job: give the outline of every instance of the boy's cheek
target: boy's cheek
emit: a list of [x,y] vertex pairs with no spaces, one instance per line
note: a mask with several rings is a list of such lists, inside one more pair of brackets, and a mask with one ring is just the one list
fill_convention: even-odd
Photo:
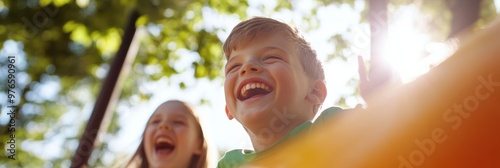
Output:
[[233,90],[235,82],[233,80],[229,80],[227,77],[226,80],[224,84],[224,89],[226,98],[234,98]]
[[235,74],[236,73],[228,73],[230,74],[226,74],[225,79],[225,84],[232,83],[233,82],[235,77],[234,78]]

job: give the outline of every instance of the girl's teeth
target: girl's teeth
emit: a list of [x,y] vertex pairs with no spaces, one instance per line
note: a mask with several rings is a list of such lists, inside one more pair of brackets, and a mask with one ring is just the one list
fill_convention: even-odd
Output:
[[158,138],[157,142],[165,142],[169,141],[165,138],[161,137],[162,138]]
[[255,89],[255,84],[251,84],[251,88],[254,89]]

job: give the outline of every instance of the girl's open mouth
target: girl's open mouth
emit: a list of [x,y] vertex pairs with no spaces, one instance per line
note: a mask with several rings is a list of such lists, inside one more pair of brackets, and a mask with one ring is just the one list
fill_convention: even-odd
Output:
[[165,138],[159,138],[156,143],[155,146],[155,153],[158,155],[163,156],[167,155],[171,153],[175,150],[175,145],[171,142],[169,141]]

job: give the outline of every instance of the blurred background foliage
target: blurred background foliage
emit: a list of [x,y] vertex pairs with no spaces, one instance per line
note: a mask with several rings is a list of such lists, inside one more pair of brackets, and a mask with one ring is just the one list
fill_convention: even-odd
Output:
[[[248,2],[244,0],[187,0],[173,1],[151,0],[74,0],[1,0],[0,5],[0,47],[2,51],[0,78],[2,85],[0,103],[4,108],[7,104],[6,93],[6,54],[16,54],[17,62],[17,80],[16,92],[20,97],[15,100],[20,108],[16,116],[16,161],[12,161],[5,157],[0,157],[0,167],[68,167],[75,150],[88,116],[80,113],[65,115],[68,111],[83,111],[93,107],[87,104],[95,101],[112,60],[121,42],[124,27],[129,14],[133,9],[137,9],[141,15],[136,25],[147,30],[141,38],[138,54],[132,65],[132,70],[124,83],[119,103],[133,105],[132,97],[139,97],[139,101],[146,101],[154,93],[139,87],[146,83],[151,82],[180,73],[187,70],[175,66],[177,60],[186,52],[192,53],[198,56],[191,64],[191,68],[195,70],[191,77],[198,79],[206,78],[211,79],[222,78],[221,70],[224,64],[223,52],[221,48],[223,39],[222,33],[230,32],[217,26],[206,26],[202,14],[202,10],[214,10],[221,15],[229,15],[241,19],[247,19]],[[433,38],[444,41],[450,30],[449,24],[451,17],[447,4],[451,1],[390,0],[388,9],[392,10],[400,6],[414,2],[429,19],[427,27]],[[27,151],[25,147],[34,144],[46,144],[62,134],[66,135],[61,146],[56,147],[64,149],[55,156],[47,157],[44,153]],[[491,21],[497,14],[492,0],[483,0],[481,10],[480,20],[476,23],[478,28]],[[344,57],[350,43],[340,34],[331,37],[331,42],[336,45],[335,51],[329,58]],[[89,164],[93,167],[109,167],[113,165],[102,161],[101,154],[107,151],[107,144],[101,143],[95,150]],[[6,146],[10,133],[6,122],[0,122],[0,147],[7,156]],[[337,5],[354,5],[355,0],[317,0],[316,6]],[[319,21],[313,7],[309,14],[303,16],[310,29],[316,29]],[[277,0],[277,6],[271,12],[296,8],[291,1]],[[118,115],[114,114],[107,134],[115,134],[120,128],[116,122]],[[359,14],[364,18],[360,22],[367,22],[366,9]],[[182,89],[187,86],[182,82],[177,83]],[[345,104],[345,99],[341,99],[337,104]],[[356,87],[357,82],[351,82],[352,87]]]

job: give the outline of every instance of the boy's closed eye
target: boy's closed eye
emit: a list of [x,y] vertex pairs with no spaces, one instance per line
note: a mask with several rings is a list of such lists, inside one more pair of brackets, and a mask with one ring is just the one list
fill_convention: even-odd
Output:
[[237,63],[235,63],[228,65],[229,66],[226,66],[230,68],[226,68],[226,74],[228,74],[236,70],[240,67],[241,67],[241,64]]
[[274,63],[272,62],[283,60],[283,58],[280,58],[282,57],[276,54],[268,54],[270,55],[266,55],[263,60],[269,63]]
[[267,47],[263,48],[259,55],[263,56],[262,57],[262,60],[266,63],[273,63],[277,61],[281,61],[288,62],[287,55],[288,55],[286,51],[278,47],[270,46],[272,47]]

